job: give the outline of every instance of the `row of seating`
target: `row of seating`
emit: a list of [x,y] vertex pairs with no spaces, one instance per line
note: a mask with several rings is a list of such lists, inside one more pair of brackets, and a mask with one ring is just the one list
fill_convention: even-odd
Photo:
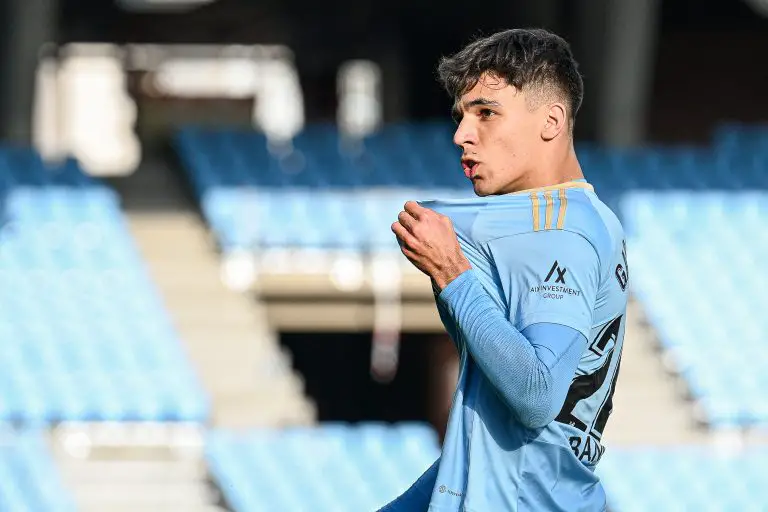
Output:
[[[273,148],[264,135],[253,131],[187,128],[178,133],[175,140],[177,150],[206,218],[225,251],[280,246],[358,248],[362,250],[384,247],[396,248],[390,240],[383,242],[381,236],[383,220],[389,221],[407,199],[428,199],[436,197],[469,197],[473,192],[459,165],[459,155],[451,141],[451,125],[443,123],[390,125],[360,142],[345,141],[333,127],[328,125],[311,126],[295,138],[291,147]],[[611,150],[580,144],[577,150],[587,177],[604,200],[617,209],[620,198],[626,190],[641,189],[664,190],[737,190],[768,187],[768,152],[750,142],[743,143],[750,151],[731,150],[740,138],[725,130],[709,148],[687,147],[650,147],[637,150]]]
[[[223,491],[228,504],[237,512],[260,510],[298,511],[302,510],[373,511],[404,491],[439,455],[437,440],[429,428],[415,424],[405,424],[394,427],[372,424],[355,425],[331,424],[316,428],[284,431],[214,432],[210,434],[207,455],[213,474]],[[611,512],[686,511],[718,512],[734,510],[754,512],[768,510],[768,449],[764,447],[743,452],[719,453],[711,447],[668,447],[608,448],[596,471],[604,483]]]
[[[212,476],[223,493],[227,504],[235,512],[247,512],[259,510],[301,511],[305,510],[374,511],[406,489],[440,454],[435,432],[423,425],[407,423],[391,425],[373,424],[328,424],[315,428],[240,431],[216,430],[209,432],[206,447],[206,457]],[[597,468],[612,512],[644,512],[649,510],[718,512],[727,511],[762,512],[768,508],[768,447],[754,447],[745,451],[719,451],[711,446],[674,447],[642,447],[632,448],[608,448]],[[75,512],[72,493],[63,484],[43,432],[38,430],[16,430],[0,429],[0,511],[32,511]]]
[[768,510],[768,446],[753,447],[748,450],[733,452],[721,452],[710,446],[694,447],[653,447],[643,446],[630,449],[608,449],[596,468],[607,494],[609,507],[612,512],[642,512],[653,511],[686,512],[721,512],[725,511],[758,512]]
[[272,430],[240,432],[216,431],[210,433],[207,445],[207,457],[211,471],[224,493],[227,503],[237,512],[262,510],[297,511],[323,510],[344,511],[373,511],[387,503],[410,486],[439,456],[439,445],[434,430],[419,424],[404,424],[393,426],[372,423],[355,426],[328,423],[316,428],[298,428],[276,431]]
[[124,220],[117,195],[82,172],[72,160],[57,166],[45,165],[33,151],[0,150],[0,301],[0,363],[5,370],[0,375],[0,420],[27,421],[94,420],[168,420],[203,421],[207,416],[208,402],[191,367]]
[[678,372],[685,378],[691,394],[701,407],[706,421],[717,427],[768,423],[768,406],[762,395],[768,387],[768,375],[762,370],[768,362],[768,347],[765,335],[768,331],[768,319],[762,313],[762,303],[757,299],[768,285],[768,278],[761,267],[768,256],[768,238],[762,225],[768,211],[768,192],[749,192],[739,193],[686,191],[674,193],[631,192],[625,195],[621,204],[628,244],[633,295],[641,301],[648,319]]
[[42,432],[37,430],[17,431],[0,429],[0,510],[11,512],[35,512],[39,511],[54,512],[75,512],[75,505],[72,496],[64,486]]

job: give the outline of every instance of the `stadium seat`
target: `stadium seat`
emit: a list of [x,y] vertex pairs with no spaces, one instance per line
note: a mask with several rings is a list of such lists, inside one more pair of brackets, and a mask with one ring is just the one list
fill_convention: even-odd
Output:
[[764,370],[768,357],[765,335],[768,325],[759,296],[768,284],[768,280],[761,269],[768,254],[768,240],[761,225],[768,212],[768,192],[712,192],[678,191],[668,193],[634,192],[625,194],[621,203],[630,250],[630,265],[634,295],[640,299],[664,349],[668,351],[710,423],[715,426],[749,425],[768,422],[763,396],[768,380]]
[[0,432],[0,511],[26,511],[75,512],[74,500],[64,488],[51,455],[40,431],[27,431],[19,432],[3,428]]
[[612,512],[643,512],[652,510],[712,512],[731,511],[757,512],[768,509],[768,449],[763,446],[743,452],[720,453],[712,447],[639,447],[631,449],[607,450],[597,468],[608,497],[609,507]]
[[[224,252],[232,250],[254,250],[275,247],[377,250],[398,248],[388,228],[407,199],[465,196],[471,192],[459,167],[458,152],[451,146],[450,125],[435,123],[422,126],[405,124],[389,126],[363,141],[347,142],[329,125],[310,126],[295,138],[291,148],[269,148],[266,137],[256,132],[186,128],[177,134],[176,145],[182,164],[197,195],[204,215]],[[362,211],[363,219],[353,215]]]
[[372,423],[355,426],[329,423],[316,428],[293,428],[285,430],[268,430],[237,433],[230,431],[214,431],[209,434],[206,451],[211,472],[223,491],[227,502],[236,512],[259,510],[319,510],[350,511],[375,510],[406,490],[440,455],[437,436],[431,428],[417,424],[404,423],[395,426]]
[[[176,147],[205,216],[224,251],[280,246],[371,249],[380,245],[373,239],[380,223],[351,222],[342,198],[347,198],[350,206],[364,204],[376,219],[390,220],[406,198],[423,199],[471,195],[471,189],[459,167],[459,154],[452,142],[452,125],[441,122],[389,124],[360,142],[345,141],[331,125],[310,125],[296,137],[290,147],[275,148],[270,146],[265,136],[257,132],[187,128],[177,134]],[[718,130],[712,148],[676,146],[620,150],[611,150],[579,143],[577,150],[587,176],[605,201],[615,210],[625,190],[690,190],[763,188],[768,186],[768,154],[764,128],[750,131],[736,125]],[[390,204],[386,195],[395,193],[398,199]]]
[[0,420],[25,421],[97,420],[178,420],[199,421],[207,416],[207,402],[146,271],[124,221],[116,194],[83,174],[73,161],[49,168],[31,150],[0,150],[0,199],[2,203],[2,226],[0,230],[0,357]]

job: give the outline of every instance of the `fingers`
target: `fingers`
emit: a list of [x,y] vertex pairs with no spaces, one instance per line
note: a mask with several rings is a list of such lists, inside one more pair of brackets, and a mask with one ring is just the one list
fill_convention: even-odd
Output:
[[392,224],[391,228],[393,232],[396,236],[400,245],[402,249],[408,248],[412,249],[416,247],[418,243],[418,241],[410,231],[404,226],[400,222],[396,222]]
[[402,225],[409,231],[413,234],[413,229],[416,223],[416,219],[412,215],[406,211],[401,211],[398,215],[398,222]]
[[407,201],[404,206],[404,210],[414,219],[418,221],[428,218],[435,218],[445,223],[450,223],[449,217],[438,213],[428,208],[424,207],[413,201]]
[[404,210],[408,213],[415,219],[419,219],[419,217],[423,215],[428,209],[423,207],[414,201],[407,201],[404,206]]

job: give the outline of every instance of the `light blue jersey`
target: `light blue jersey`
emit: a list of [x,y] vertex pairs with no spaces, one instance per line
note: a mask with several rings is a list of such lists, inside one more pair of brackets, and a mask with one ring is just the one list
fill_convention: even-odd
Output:
[[[582,179],[566,184],[507,195],[451,201],[427,201],[420,204],[450,217],[474,275],[462,280],[479,280],[495,311],[472,310],[480,300],[449,297],[468,283],[452,282],[438,297],[438,311],[460,355],[460,372],[441,457],[431,470],[435,473],[434,486],[428,476],[429,512],[565,511],[603,512],[605,508],[605,494],[593,470],[605,450],[601,440],[609,416],[621,359],[628,288],[628,270],[623,231],[618,219]],[[543,370],[532,382],[517,373],[523,366],[508,363],[499,371],[492,350],[499,350],[489,326],[473,324],[473,319],[483,315],[482,323],[492,324],[494,314],[506,323],[506,338],[500,345],[520,344]],[[541,396],[553,396],[555,408],[522,402],[515,407],[516,389],[546,387]],[[538,344],[536,326],[553,326],[571,333],[571,338],[556,336],[549,345]],[[504,390],[505,375],[515,377],[514,388]],[[469,337],[492,340],[483,344],[468,344]],[[561,396],[556,390],[558,379],[563,383]],[[530,365],[528,355],[519,364]]]

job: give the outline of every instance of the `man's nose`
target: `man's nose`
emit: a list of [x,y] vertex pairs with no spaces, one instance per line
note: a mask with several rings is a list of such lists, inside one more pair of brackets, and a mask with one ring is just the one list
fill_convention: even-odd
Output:
[[477,135],[474,126],[464,118],[459,124],[454,134],[453,140],[454,144],[464,149],[466,145],[472,145],[477,143]]

